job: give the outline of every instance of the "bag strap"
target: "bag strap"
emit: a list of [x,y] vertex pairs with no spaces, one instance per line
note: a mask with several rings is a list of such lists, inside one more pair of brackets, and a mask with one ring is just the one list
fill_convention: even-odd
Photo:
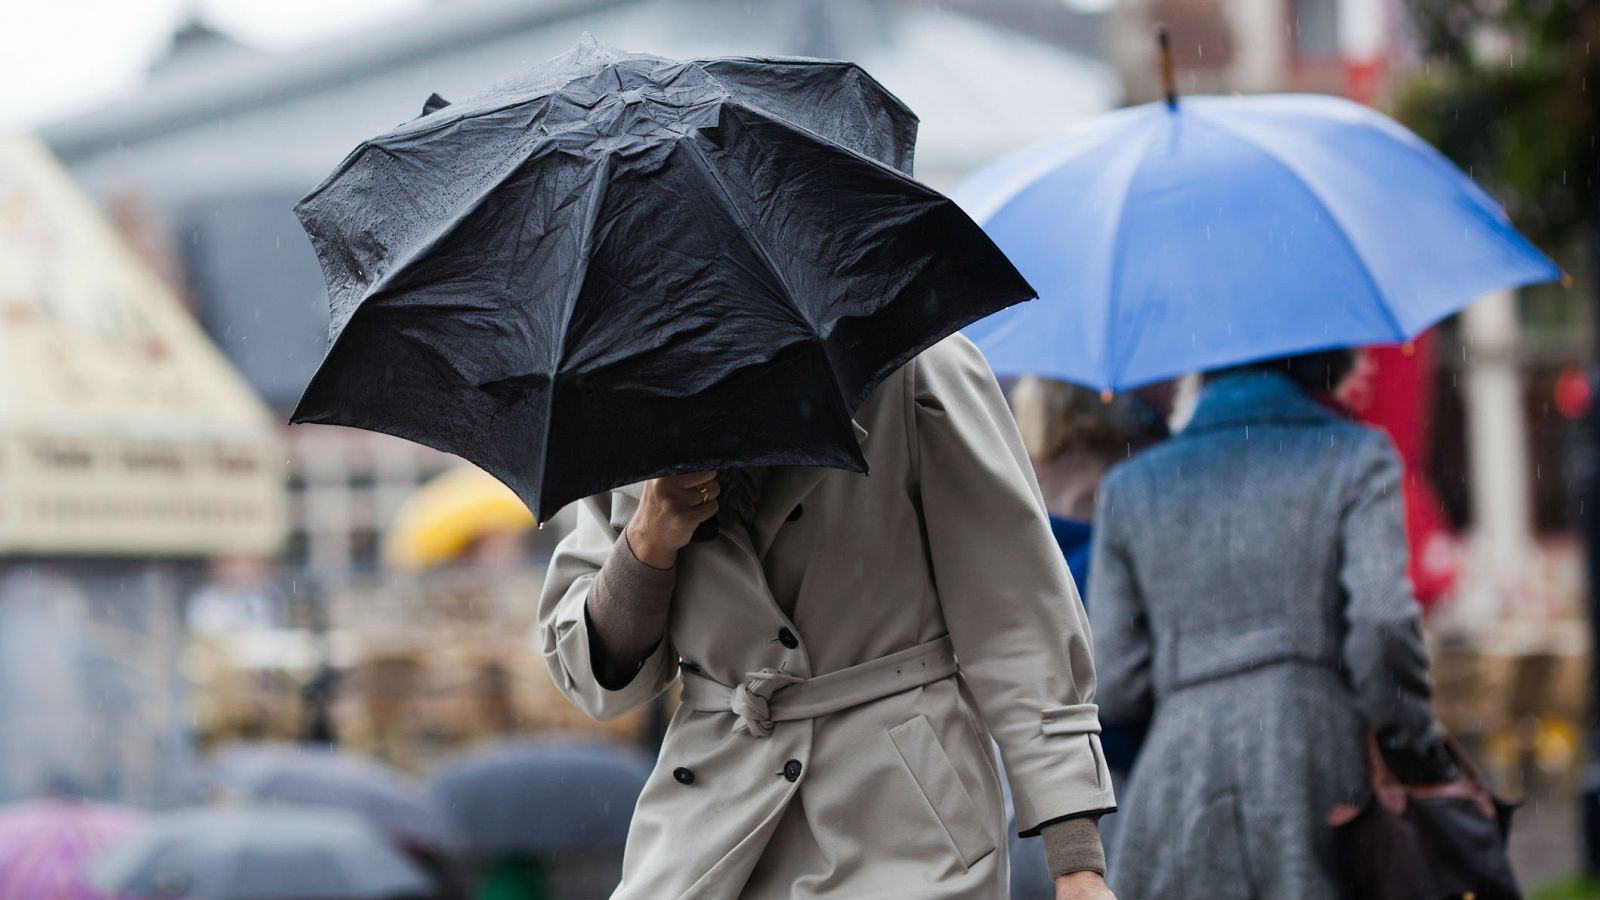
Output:
[[1402,815],[1406,807],[1406,788],[1391,771],[1383,758],[1375,731],[1369,727],[1364,734],[1368,760],[1368,783],[1374,799],[1388,812],[1394,815]]
[[1365,734],[1368,759],[1368,781],[1374,800],[1386,811],[1394,815],[1403,815],[1409,798],[1454,798],[1471,800],[1484,817],[1491,820],[1496,820],[1494,800],[1484,781],[1481,773],[1454,736],[1446,733],[1444,737],[1445,748],[1457,766],[1458,777],[1452,781],[1428,785],[1406,785],[1398,780],[1384,761],[1375,731],[1369,728]]
[[1455,736],[1446,732],[1444,736],[1445,747],[1455,762],[1458,771],[1463,777],[1458,777],[1457,782],[1463,782],[1472,790],[1472,798],[1482,814],[1493,821],[1498,819],[1494,798],[1480,771]]

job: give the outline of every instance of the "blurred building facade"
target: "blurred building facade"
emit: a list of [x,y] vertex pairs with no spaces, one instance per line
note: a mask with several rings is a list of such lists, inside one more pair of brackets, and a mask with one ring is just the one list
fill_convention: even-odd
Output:
[[173,291],[121,241],[113,226],[35,139],[0,137],[0,713],[14,739],[0,744],[0,800],[57,790],[148,803],[175,803],[183,791],[173,778],[190,747],[182,677],[181,599],[207,557],[270,557],[280,552],[286,519],[281,444],[271,414],[195,325]]
[[1117,4],[1108,29],[1107,49],[1123,76],[1131,101],[1156,100],[1161,90],[1153,32],[1158,23],[1168,28],[1181,93],[1254,93],[1279,91],[1332,93],[1370,100],[1384,71],[1403,53],[1403,11],[1396,0],[1130,0]]

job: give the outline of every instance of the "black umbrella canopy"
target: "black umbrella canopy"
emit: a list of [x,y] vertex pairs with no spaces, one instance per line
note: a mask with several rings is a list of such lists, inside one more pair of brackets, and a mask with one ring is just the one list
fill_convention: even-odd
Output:
[[853,64],[828,61],[736,58],[683,62],[607,49],[587,41],[567,54],[454,106],[430,97],[425,115],[361,145],[296,209],[324,267],[332,310],[331,348],[291,420],[354,426],[398,435],[465,457],[512,486],[541,519],[579,497],[664,474],[752,465],[819,465],[866,471],[850,418],[872,387],[911,357],[961,327],[1034,292],[976,225],[947,198],[909,178],[916,119],[900,102]]
[[213,900],[388,900],[428,896],[436,887],[415,863],[387,843],[375,828],[354,813],[334,809],[259,808],[239,807],[184,810],[163,814],[94,860],[89,876],[95,885],[115,896],[207,898]]
[[444,765],[431,783],[436,802],[453,816],[463,837],[463,852],[482,857],[527,853],[552,855],[570,851],[620,849],[624,844],[637,800],[652,770],[648,759],[620,748],[597,744],[529,741],[491,745]]
[[377,761],[343,751],[303,745],[275,744],[248,744],[226,749],[207,760],[203,780],[224,795],[235,794],[256,804],[331,807],[356,813],[404,845],[435,851],[450,850],[460,842],[451,819],[434,803],[423,784]]

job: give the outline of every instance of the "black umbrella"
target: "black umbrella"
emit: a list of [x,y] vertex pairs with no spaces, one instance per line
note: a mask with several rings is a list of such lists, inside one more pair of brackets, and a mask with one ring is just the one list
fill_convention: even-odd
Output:
[[181,897],[214,900],[356,900],[360,898],[407,898],[427,896],[434,888],[427,875],[399,851],[388,844],[377,829],[355,814],[340,810],[281,808],[188,809],[164,814],[108,850],[91,865],[91,881],[109,893],[152,898]]
[[294,413],[293,421],[349,425],[398,435],[468,458],[512,487],[542,519],[579,497],[664,474],[752,465],[819,465],[866,471],[850,420],[857,405],[887,374],[952,331],[1034,292],[982,231],[947,198],[909,178],[916,119],[899,101],[852,64],[809,60],[734,58],[681,62],[602,48],[590,42],[477,97],[452,105],[431,97],[423,116],[361,145],[296,209],[322,263],[332,305],[332,346]]
[[436,852],[452,850],[460,840],[452,821],[427,793],[424,785],[382,763],[347,752],[304,745],[270,744],[248,744],[226,749],[209,759],[204,771],[205,780],[225,795],[237,795],[259,805],[291,805],[339,808],[356,813],[405,846]]
[[652,768],[649,762],[636,754],[604,745],[554,742],[510,742],[490,746],[443,766],[431,782],[435,801],[455,819],[466,853],[482,857],[521,854],[556,855],[570,851],[620,849],[625,841],[634,808]]

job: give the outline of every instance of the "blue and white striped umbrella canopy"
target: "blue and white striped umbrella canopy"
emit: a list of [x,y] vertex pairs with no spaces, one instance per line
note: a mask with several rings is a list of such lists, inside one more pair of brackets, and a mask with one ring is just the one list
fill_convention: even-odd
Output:
[[1487,293],[1559,278],[1560,270],[1515,230],[1499,205],[1432,147],[1395,122],[1361,105],[1327,96],[1265,95],[1246,97],[1186,97],[1174,108],[1158,103],[1120,110],[998,160],[959,184],[951,194],[1008,255],[1041,296],[977,322],[966,330],[1001,375],[1037,374],[1116,391],[1194,371],[1332,347],[1404,341]]

